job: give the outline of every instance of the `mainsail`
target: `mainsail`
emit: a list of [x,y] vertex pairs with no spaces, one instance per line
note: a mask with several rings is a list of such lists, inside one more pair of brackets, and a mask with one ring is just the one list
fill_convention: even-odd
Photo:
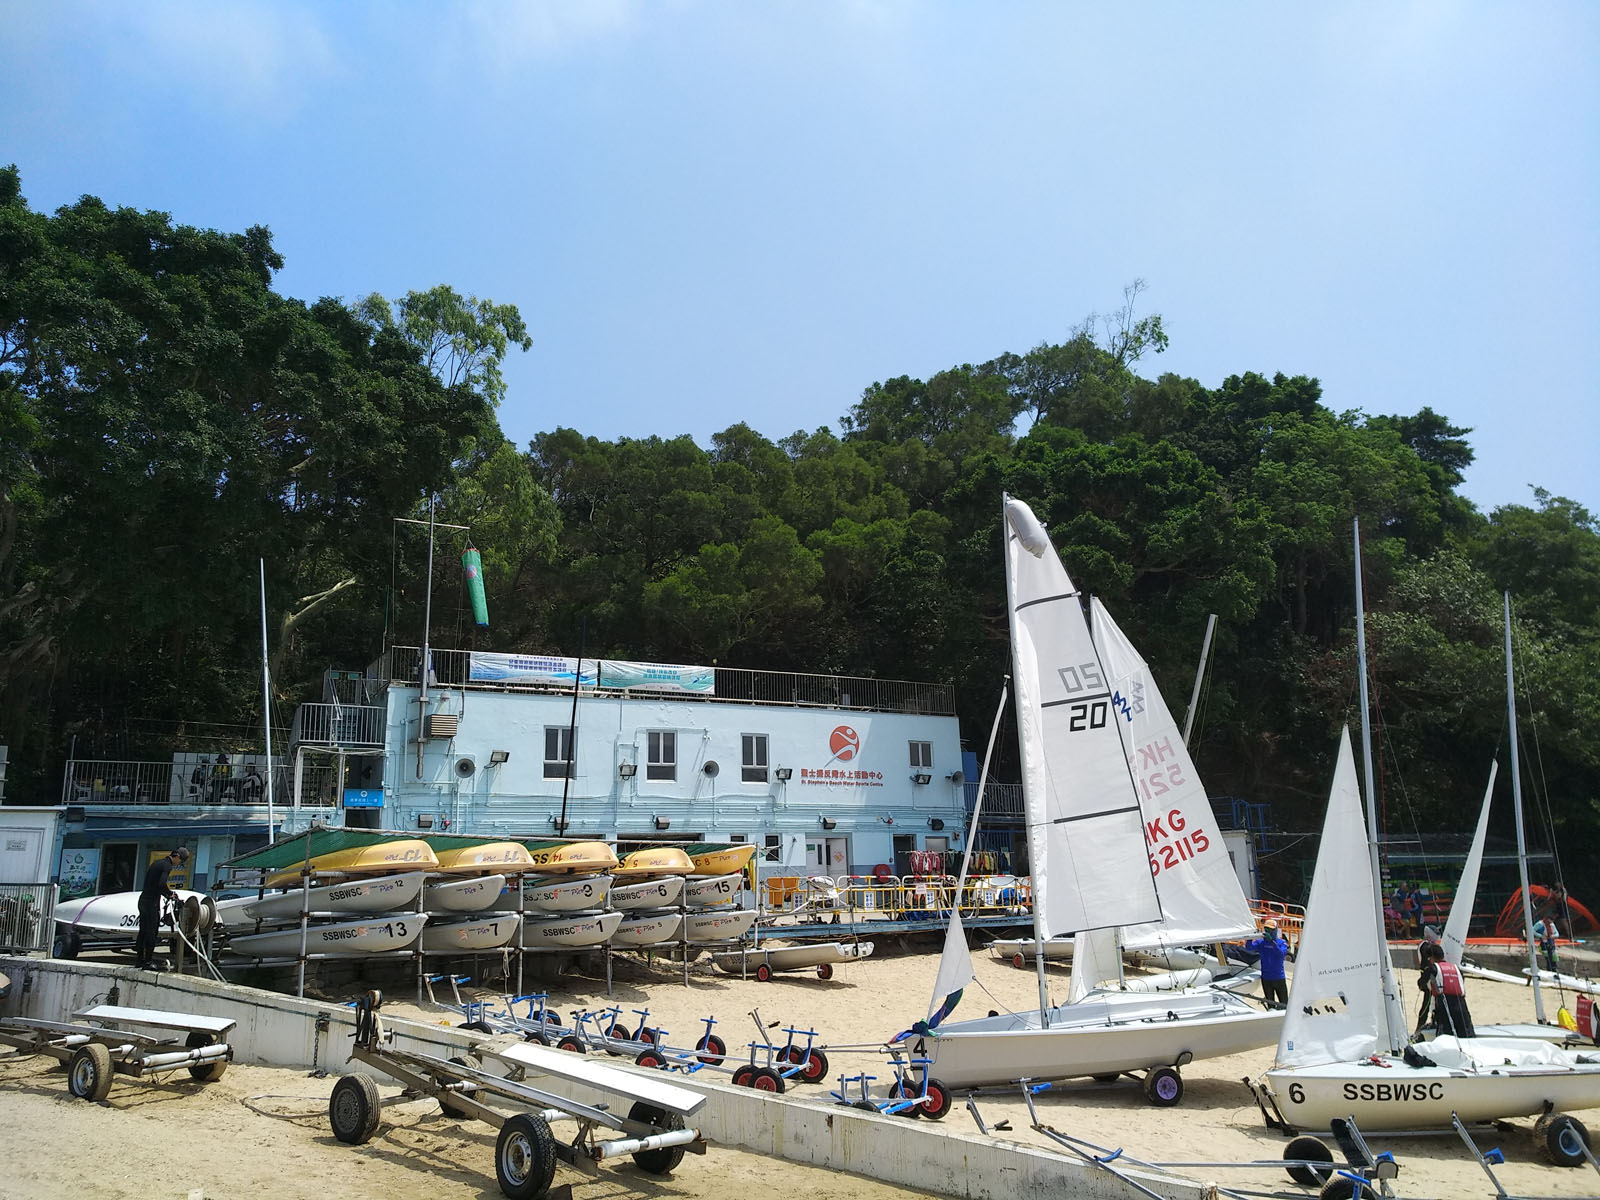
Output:
[[1133,791],[1112,691],[1085,621],[1081,600],[1043,527],[1025,503],[1005,497],[1006,558],[1023,786],[1034,896],[1035,934],[1041,943],[1053,936],[1160,920],[1161,910],[1144,847],[1143,815]]
[[1378,952],[1387,945],[1374,939],[1369,915],[1374,905],[1373,878],[1349,732],[1346,728],[1341,735],[1339,754],[1315,870],[1276,1059],[1279,1068],[1359,1061],[1380,1050],[1384,1000]]

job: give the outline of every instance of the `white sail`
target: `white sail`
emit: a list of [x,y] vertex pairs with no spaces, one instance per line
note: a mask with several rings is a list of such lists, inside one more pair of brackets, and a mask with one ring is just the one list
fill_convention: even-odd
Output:
[[1143,845],[1143,817],[1132,789],[1110,689],[1088,630],[1079,596],[1043,528],[1026,504],[1008,497],[1004,501],[1007,527],[1006,560],[1023,785],[1033,882],[1036,936],[1042,941],[1056,935],[1159,920],[1161,912]]
[[1118,711],[1127,719],[1119,725],[1143,814],[1146,845],[1162,912],[1161,922],[1122,928],[1121,943],[1126,950],[1205,944],[1255,934],[1256,924],[1221,836],[1208,798],[1176,724],[1157,687],[1148,665],[1097,598],[1091,601],[1091,625]]
[[1072,970],[1068,996],[1068,1004],[1077,1003],[1104,981],[1118,979],[1121,973],[1121,948],[1116,928],[1082,933],[1075,936]]
[[1492,764],[1491,770],[1474,836],[1459,884],[1454,895],[1441,940],[1446,958],[1449,962],[1459,965],[1463,957],[1468,928],[1477,890],[1493,790],[1499,765],[1496,759]]
[[1373,879],[1349,733],[1342,731],[1337,764],[1292,981],[1276,1059],[1279,1068],[1360,1061],[1380,1049],[1384,999],[1378,953],[1369,916],[1373,907]]

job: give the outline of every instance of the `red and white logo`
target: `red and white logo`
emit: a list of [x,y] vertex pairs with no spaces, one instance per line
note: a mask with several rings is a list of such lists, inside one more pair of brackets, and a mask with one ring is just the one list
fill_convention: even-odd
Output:
[[842,725],[835,728],[830,735],[829,744],[833,756],[828,762],[839,761],[848,762],[855,758],[860,748],[860,739],[855,729],[849,726]]

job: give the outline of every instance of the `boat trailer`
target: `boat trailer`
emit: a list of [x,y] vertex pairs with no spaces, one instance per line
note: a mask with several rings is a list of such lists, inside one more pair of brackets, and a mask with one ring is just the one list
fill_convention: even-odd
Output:
[[[49,1055],[68,1067],[68,1088],[73,1096],[97,1102],[106,1100],[116,1074],[142,1078],[186,1067],[194,1080],[206,1084],[222,1078],[233,1049],[221,1039],[235,1027],[235,1020],[158,1010],[99,1005],[77,1011],[70,1023],[18,1017],[0,1020],[0,1044],[12,1046],[22,1055]],[[175,1038],[141,1031],[151,1029],[186,1035],[181,1048]]]
[[[450,1059],[396,1049],[379,1016],[382,995],[374,990],[357,1002],[355,1036],[350,1058],[407,1085],[406,1100],[419,1094],[436,1098],[447,1116],[482,1121],[499,1129],[495,1153],[496,1177],[502,1193],[513,1200],[534,1200],[553,1195],[570,1196],[570,1185],[551,1190],[557,1160],[592,1172],[601,1161],[629,1154],[642,1170],[657,1175],[672,1172],[687,1151],[704,1155],[707,1144],[696,1129],[685,1128],[685,1119],[705,1104],[705,1097],[694,1091],[532,1043],[488,1047]],[[377,1132],[383,1102],[371,1075],[355,1071],[338,1078],[329,1101],[329,1120],[336,1138],[348,1144],[364,1144]],[[528,1076],[550,1075],[633,1101],[626,1117],[613,1114],[606,1103],[588,1104],[533,1086]],[[578,1129],[569,1143],[558,1140],[550,1130],[551,1122],[574,1119]],[[485,1094],[524,1108],[511,1114],[482,1102]],[[622,1138],[599,1140],[593,1134],[599,1127],[622,1132]],[[483,1069],[487,1059],[506,1069],[504,1076]]]

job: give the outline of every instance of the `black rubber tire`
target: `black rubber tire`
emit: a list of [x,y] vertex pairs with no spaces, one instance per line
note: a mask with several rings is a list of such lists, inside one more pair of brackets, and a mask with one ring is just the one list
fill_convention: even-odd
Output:
[[753,1065],[744,1064],[734,1070],[731,1079],[732,1085],[740,1087],[752,1087],[756,1069]]
[[75,1097],[98,1103],[104,1101],[108,1096],[114,1076],[114,1069],[109,1048],[99,1043],[88,1043],[77,1050],[70,1059],[68,1065],[68,1085],[70,1093]]
[[[680,1164],[687,1149],[683,1145],[634,1152],[632,1159],[640,1169],[655,1175],[667,1175]],[[634,1103],[628,1114],[630,1120],[654,1126],[663,1131],[676,1131],[684,1128],[684,1118],[678,1114],[671,1114],[662,1109],[641,1102]]]
[[754,974],[756,981],[764,983],[770,981],[772,977],[772,971],[769,965],[762,963],[757,965]]
[[662,1041],[662,1033],[659,1029],[651,1028],[645,1028],[641,1030],[638,1040],[650,1045],[659,1046]]
[[68,930],[60,936],[54,949],[56,957],[65,960],[75,960],[81,952],[83,944],[81,936],[75,932]]
[[565,1035],[556,1044],[558,1049],[579,1054],[587,1054],[587,1047],[583,1042],[573,1035]]
[[[466,1120],[474,1119],[471,1113],[451,1103],[448,1092],[439,1096],[440,1107],[444,1115],[457,1119]],[[448,1061],[453,1064],[470,1068],[475,1070],[481,1068],[481,1060],[472,1055],[450,1057]]]
[[773,1069],[766,1067],[761,1067],[755,1069],[750,1085],[754,1090],[780,1094],[784,1093],[786,1089],[786,1082],[783,1076]]
[[[893,1101],[917,1100],[921,1094],[920,1084],[906,1077],[899,1077],[889,1087],[889,1097]],[[922,1106],[920,1101],[896,1111],[892,1114],[910,1119],[918,1119],[922,1114]]]
[[927,1083],[927,1095],[921,1109],[921,1115],[933,1121],[942,1120],[951,1110],[953,1099],[950,1088],[937,1078],[930,1078]]
[[1286,1168],[1289,1175],[1295,1182],[1308,1187],[1320,1187],[1332,1177],[1333,1153],[1324,1143],[1315,1137],[1301,1136],[1293,1139],[1285,1148],[1283,1155],[1284,1160],[1308,1160],[1328,1164],[1326,1170],[1296,1164]]
[[605,1036],[611,1040],[622,1041],[629,1041],[633,1040],[630,1030],[618,1023],[611,1026]]
[[381,1110],[377,1087],[371,1077],[360,1073],[343,1075],[335,1084],[329,1102],[329,1120],[335,1137],[346,1144],[359,1145],[368,1141],[377,1130]]
[[1565,1167],[1580,1167],[1587,1161],[1579,1142],[1584,1146],[1590,1145],[1589,1132],[1580,1120],[1568,1114],[1555,1114],[1550,1119],[1540,1140],[1540,1151],[1554,1165]]
[[1153,1105],[1159,1107],[1175,1106],[1181,1101],[1184,1089],[1183,1081],[1177,1069],[1168,1066],[1156,1068],[1149,1072],[1144,1082],[1144,1089],[1147,1100]]
[[1324,1184],[1318,1194],[1319,1200],[1365,1200],[1377,1194],[1367,1185],[1347,1175],[1336,1175]]
[[461,1028],[467,1031],[493,1035],[496,1032],[486,1022],[479,1020],[464,1023]]
[[824,1051],[818,1047],[812,1047],[801,1062],[801,1070],[797,1078],[808,1083],[818,1083],[826,1079],[829,1073],[829,1061]]
[[1100,1084],[1108,1084],[1117,1082],[1120,1078],[1120,1073],[1104,1073],[1091,1076],[1093,1082]]
[[545,1195],[554,1177],[557,1159],[555,1140],[545,1119],[534,1113],[519,1113],[509,1117],[501,1127],[496,1143],[495,1160],[497,1181],[503,1194],[511,1200],[537,1200]]
[[1013,954],[1011,961],[1014,967],[1021,969],[1027,968],[1027,960],[1025,955],[1019,951]]
[[866,1100],[854,1102],[853,1107],[865,1111],[875,1113],[880,1111],[877,1106],[871,1102]]
[[727,1047],[723,1039],[714,1034],[708,1034],[699,1041],[696,1046],[697,1056],[701,1063],[713,1065],[722,1063],[726,1056]]
[[652,1069],[666,1069],[667,1063],[663,1055],[655,1049],[644,1049],[634,1060],[636,1065]]
[[834,969],[832,965],[827,963],[817,965],[817,974],[819,979],[825,981],[829,980],[833,977]]
[[[226,1071],[227,1059],[218,1059],[210,1062],[188,1068],[190,1076],[199,1083],[215,1082],[221,1079]],[[202,1031],[192,1031],[186,1039],[186,1048],[193,1049],[211,1045],[217,1040],[213,1035]]]
[[543,1030],[525,1030],[524,1035],[525,1041],[547,1046],[551,1044],[549,1038]]

